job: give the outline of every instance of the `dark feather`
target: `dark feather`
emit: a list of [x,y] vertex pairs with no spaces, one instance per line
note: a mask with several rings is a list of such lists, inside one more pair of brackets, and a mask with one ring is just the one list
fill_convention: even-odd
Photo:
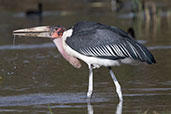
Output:
[[147,62],[148,64],[155,63],[155,60],[152,54],[141,44],[140,44],[137,42],[127,33],[123,31],[122,30],[112,26],[109,26],[98,23],[92,22],[79,22],[71,29],[73,29],[73,33],[71,37],[67,38],[66,42],[71,48],[84,55],[89,56],[97,57],[102,58],[110,59],[114,60],[121,59],[129,57],[130,58],[137,59],[143,62]]

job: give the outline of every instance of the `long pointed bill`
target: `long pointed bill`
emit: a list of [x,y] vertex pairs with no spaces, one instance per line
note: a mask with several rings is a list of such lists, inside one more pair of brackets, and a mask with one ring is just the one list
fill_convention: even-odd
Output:
[[38,26],[40,27],[35,27],[22,29],[16,30],[13,31],[13,35],[22,36],[38,37],[49,38],[51,38],[50,33],[50,26]]

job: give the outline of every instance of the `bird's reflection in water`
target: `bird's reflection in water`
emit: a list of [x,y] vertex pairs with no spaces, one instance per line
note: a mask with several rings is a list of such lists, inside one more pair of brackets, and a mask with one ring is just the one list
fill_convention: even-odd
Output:
[[114,114],[122,114],[122,111],[123,101],[120,101],[118,105],[117,104],[116,113]]
[[[116,110],[115,114],[122,114],[123,101],[120,101],[117,106],[116,109]],[[89,103],[88,101],[87,106],[88,114],[94,114],[93,106],[90,101]]]
[[87,105],[88,114],[94,114],[93,105],[92,106],[90,102],[88,102]]

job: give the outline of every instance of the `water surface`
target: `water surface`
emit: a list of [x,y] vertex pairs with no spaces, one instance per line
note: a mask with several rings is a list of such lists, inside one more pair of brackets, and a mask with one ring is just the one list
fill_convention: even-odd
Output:
[[[4,10],[0,10],[1,14],[0,15],[0,113],[6,114],[21,113],[21,114],[50,113],[49,108],[55,113],[68,114],[94,114],[112,114],[116,113],[133,114],[137,114],[146,112],[151,113],[171,113],[171,80],[170,76],[171,72],[171,58],[170,60],[171,52],[171,22],[166,15],[162,16],[159,21],[149,23],[141,19],[124,18],[120,16],[125,14],[117,14],[113,12],[110,5],[111,1],[98,3],[84,2],[85,3],[79,2],[75,5],[68,7],[61,7],[66,3],[53,1],[45,3],[44,9],[48,9],[44,13],[42,22],[36,17],[30,19],[25,16],[25,11],[31,8],[32,4],[36,8],[35,2],[29,2],[28,8],[15,6],[10,3],[9,4],[5,2],[0,6],[5,7]],[[43,25],[62,25],[68,28],[77,22],[83,20],[95,21],[118,27],[126,31],[129,27],[133,27],[135,29],[136,39],[148,48],[153,53],[158,63],[154,65],[147,65],[143,64],[136,66],[126,65],[122,65],[119,67],[112,67],[122,87],[124,100],[123,104],[119,102],[115,89],[107,68],[94,69],[94,92],[91,104],[87,102],[86,95],[88,83],[88,72],[87,65],[82,62],[82,67],[78,69],[73,68],[70,64],[65,61],[59,53],[54,45],[49,39],[29,38],[16,38],[15,45],[13,45],[13,38],[12,31],[19,28]],[[58,5],[58,6],[52,8],[52,3]],[[11,9],[3,5],[12,6]],[[163,7],[168,7],[165,2]],[[20,6],[25,3],[19,3],[18,5]]]

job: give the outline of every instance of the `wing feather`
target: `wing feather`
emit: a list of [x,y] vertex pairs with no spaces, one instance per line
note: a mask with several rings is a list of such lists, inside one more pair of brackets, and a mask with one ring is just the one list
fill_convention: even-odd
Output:
[[[82,54],[86,56],[91,56],[96,57],[109,59],[116,60],[126,58],[131,58],[139,60],[143,62],[146,62],[150,64],[153,63],[155,63],[155,60],[152,54],[141,44],[137,42],[129,35],[125,32],[115,27],[108,26],[97,23],[93,23],[87,22],[88,23],[83,22],[85,23],[79,23],[77,24],[72,28],[74,32],[72,36],[66,39],[66,43],[73,49]],[[79,29],[81,26],[78,24],[82,24],[84,28]],[[74,31],[77,30],[78,32]]]

